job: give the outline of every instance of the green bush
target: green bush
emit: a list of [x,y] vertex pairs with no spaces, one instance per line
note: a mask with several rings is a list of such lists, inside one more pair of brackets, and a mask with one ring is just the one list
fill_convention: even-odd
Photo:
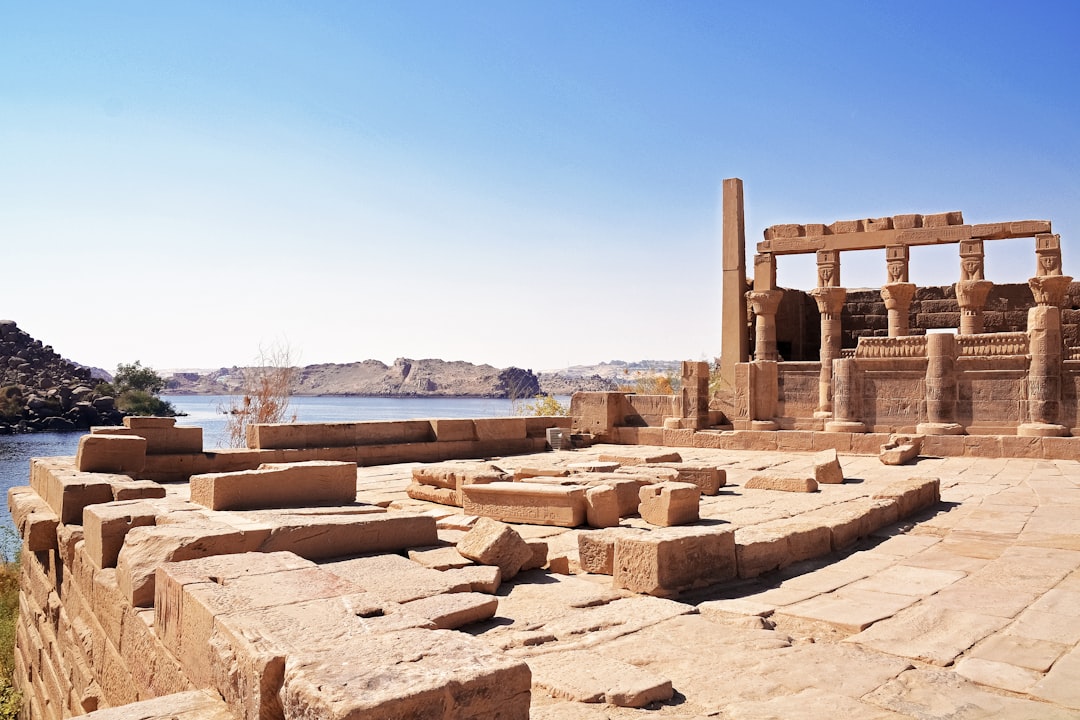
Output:
[[522,404],[514,407],[514,414],[521,416],[534,416],[538,417],[565,416],[569,414],[569,409],[564,405],[558,401],[554,395],[537,394],[532,402]]
[[176,416],[176,411],[172,404],[144,390],[128,389],[120,393],[116,398],[116,406],[119,410],[133,415],[148,416]]

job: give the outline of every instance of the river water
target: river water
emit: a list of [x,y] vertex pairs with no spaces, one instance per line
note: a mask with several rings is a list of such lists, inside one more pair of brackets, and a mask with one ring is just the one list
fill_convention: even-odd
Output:
[[[290,411],[296,413],[298,422],[318,422],[439,418],[503,417],[515,414],[520,404],[504,399],[474,398],[389,398],[367,397],[293,397],[290,402]],[[6,500],[7,488],[29,484],[29,462],[32,457],[73,456],[77,449],[81,432],[53,432],[0,436],[0,484]],[[210,449],[224,445],[225,416],[222,411],[232,399],[227,396],[165,396],[178,411],[187,415],[177,418],[177,425],[203,427],[204,449]],[[5,501],[0,512],[0,550],[7,558],[19,546]],[[567,406],[569,398],[558,398]]]

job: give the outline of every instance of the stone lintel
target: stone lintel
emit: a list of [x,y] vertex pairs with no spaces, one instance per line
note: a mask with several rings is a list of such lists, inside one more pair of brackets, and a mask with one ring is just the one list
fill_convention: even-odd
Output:
[[818,235],[811,235],[788,237],[772,237],[756,245],[757,253],[777,255],[802,254],[824,250],[850,250],[883,249],[891,245],[904,245],[911,246],[953,243],[971,239],[995,240],[1033,237],[1050,231],[1050,221],[1028,220],[975,225],[953,224],[934,227],[897,228]]

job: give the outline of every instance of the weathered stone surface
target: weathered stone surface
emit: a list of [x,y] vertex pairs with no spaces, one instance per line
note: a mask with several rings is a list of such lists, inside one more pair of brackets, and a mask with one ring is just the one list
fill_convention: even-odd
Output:
[[468,583],[471,591],[489,594],[495,594],[498,590],[501,583],[501,570],[496,566],[477,565],[471,564],[463,567],[448,569],[442,571],[453,584]]
[[814,492],[818,490],[818,483],[813,477],[780,476],[764,474],[754,476],[744,484],[744,488],[751,489],[779,490],[789,492]]
[[402,512],[385,513],[312,515],[262,512],[254,516],[263,519],[255,525],[270,526],[269,536],[260,544],[259,549],[264,552],[289,551],[309,559],[322,559],[372,553],[404,551],[412,547],[431,546],[438,541],[435,519],[427,515]]
[[682,456],[677,452],[668,451],[650,450],[634,452],[629,449],[616,453],[601,453],[598,461],[618,464],[624,466],[633,466],[668,463],[682,463]]
[[325,570],[351,581],[361,588],[387,600],[403,603],[446,593],[457,593],[471,591],[471,584],[462,580],[457,580],[443,572],[426,567],[407,558],[394,554],[380,554],[345,560],[326,562],[321,565]]
[[8,495],[8,506],[15,528],[22,540],[26,549],[35,552],[57,549],[57,530],[59,518],[42,498],[30,487],[21,486],[9,488]]
[[516,531],[508,525],[489,518],[483,518],[458,542],[457,551],[465,557],[486,565],[494,565],[499,567],[504,581],[515,577],[522,566],[532,558],[533,554],[532,550]]
[[487,484],[467,485],[462,488],[463,499],[462,508],[468,514],[510,522],[573,527],[584,524],[586,517],[585,487],[523,482],[495,482]]
[[147,449],[147,441],[144,437],[116,435],[99,435],[90,434],[80,437],[76,458],[76,469],[81,472],[136,473],[142,471],[145,465]]
[[922,449],[923,435],[899,435],[893,434],[890,438],[889,442],[880,446],[879,460],[884,464],[893,466],[905,464],[916,460]]
[[671,680],[620,661],[608,658],[598,653],[586,651],[571,651],[537,656],[529,659],[533,686],[543,689],[554,697],[565,698],[585,703],[604,703],[615,706],[641,708],[651,703],[671,699],[674,693]]
[[643,520],[651,524],[664,527],[694,523],[699,519],[699,504],[701,492],[697,485],[689,483],[665,482],[642,487],[639,491],[639,512]]
[[186,692],[168,695],[117,707],[93,711],[85,715],[78,716],[78,720],[234,720],[234,716],[230,708],[216,692],[205,690],[193,690]]
[[829,449],[815,454],[813,458],[813,466],[814,478],[818,484],[842,484],[844,480],[843,473],[835,450]]
[[677,470],[678,475],[675,481],[696,484],[699,488],[702,495],[715,495],[719,492],[719,488],[726,484],[726,471],[711,465],[703,465],[691,463],[672,463],[659,465],[659,467]]
[[498,609],[498,599],[488,594],[469,591],[429,596],[404,603],[404,609],[431,620],[437,628],[450,630],[491,618]]
[[144,501],[134,500],[86,506],[83,512],[83,521],[85,548],[88,557],[97,568],[114,567],[128,531],[135,527],[154,526],[159,511],[153,504]]
[[[581,570],[589,573],[611,575],[613,571],[615,539],[622,531],[600,530],[602,531],[580,532],[577,537]],[[631,533],[636,531],[629,530],[625,532]]]
[[701,586],[733,579],[737,575],[736,566],[734,532],[717,527],[669,527],[616,537],[613,573],[613,584],[617,587],[651,595],[669,595],[694,586]]
[[847,639],[866,647],[940,666],[948,665],[961,653],[989,634],[1002,628],[1008,621],[1004,618],[933,607],[913,607],[886,622],[881,622]]
[[321,461],[307,461],[287,464],[266,463],[251,471],[195,475],[190,478],[190,500],[213,510],[228,510],[285,507],[325,503],[342,504],[356,501],[356,463]]
[[431,569],[443,571],[456,568],[463,568],[473,565],[473,561],[462,556],[454,546],[449,547],[415,548],[408,551],[409,559]]

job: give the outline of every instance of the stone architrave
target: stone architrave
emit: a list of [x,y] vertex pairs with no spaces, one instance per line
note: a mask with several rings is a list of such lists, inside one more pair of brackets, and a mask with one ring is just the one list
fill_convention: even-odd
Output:
[[992,281],[980,280],[962,280],[956,283],[955,289],[956,295],[961,312],[959,333],[964,335],[979,334],[984,331],[983,312],[988,294],[993,286]]
[[832,381],[833,385],[833,420],[826,422],[824,428],[826,432],[843,432],[862,433],[867,431],[866,425],[859,420],[862,413],[862,378],[854,358],[838,358],[833,361]]
[[880,293],[888,313],[888,337],[895,337],[907,336],[910,330],[909,309],[916,290],[915,284],[906,282],[891,282],[881,287]]
[[1067,434],[1067,429],[1058,423],[1061,399],[1061,382],[1063,347],[1060,307],[1052,305],[1039,305],[1028,310],[1028,326],[1030,361],[1027,380],[1028,408],[1028,422],[1018,426],[1017,434],[1021,436],[1062,436]]
[[[846,288],[832,286],[822,286],[810,291],[809,295],[816,301],[821,317],[821,345],[820,356],[821,368],[819,382],[819,404],[815,417],[832,417],[832,361],[840,357],[841,339],[841,315],[846,295]],[[819,271],[824,267],[819,260]]]
[[784,294],[784,290],[774,289],[762,291],[752,291],[747,294],[747,298],[756,317],[756,342],[754,356],[755,360],[775,361],[779,359],[776,342],[776,315],[779,304]]
[[925,383],[926,389],[926,421],[917,425],[918,434],[939,435],[963,434],[964,430],[955,420],[958,395],[958,386],[956,366],[957,351],[955,335],[949,333],[935,333],[927,336],[927,356],[928,360]]

